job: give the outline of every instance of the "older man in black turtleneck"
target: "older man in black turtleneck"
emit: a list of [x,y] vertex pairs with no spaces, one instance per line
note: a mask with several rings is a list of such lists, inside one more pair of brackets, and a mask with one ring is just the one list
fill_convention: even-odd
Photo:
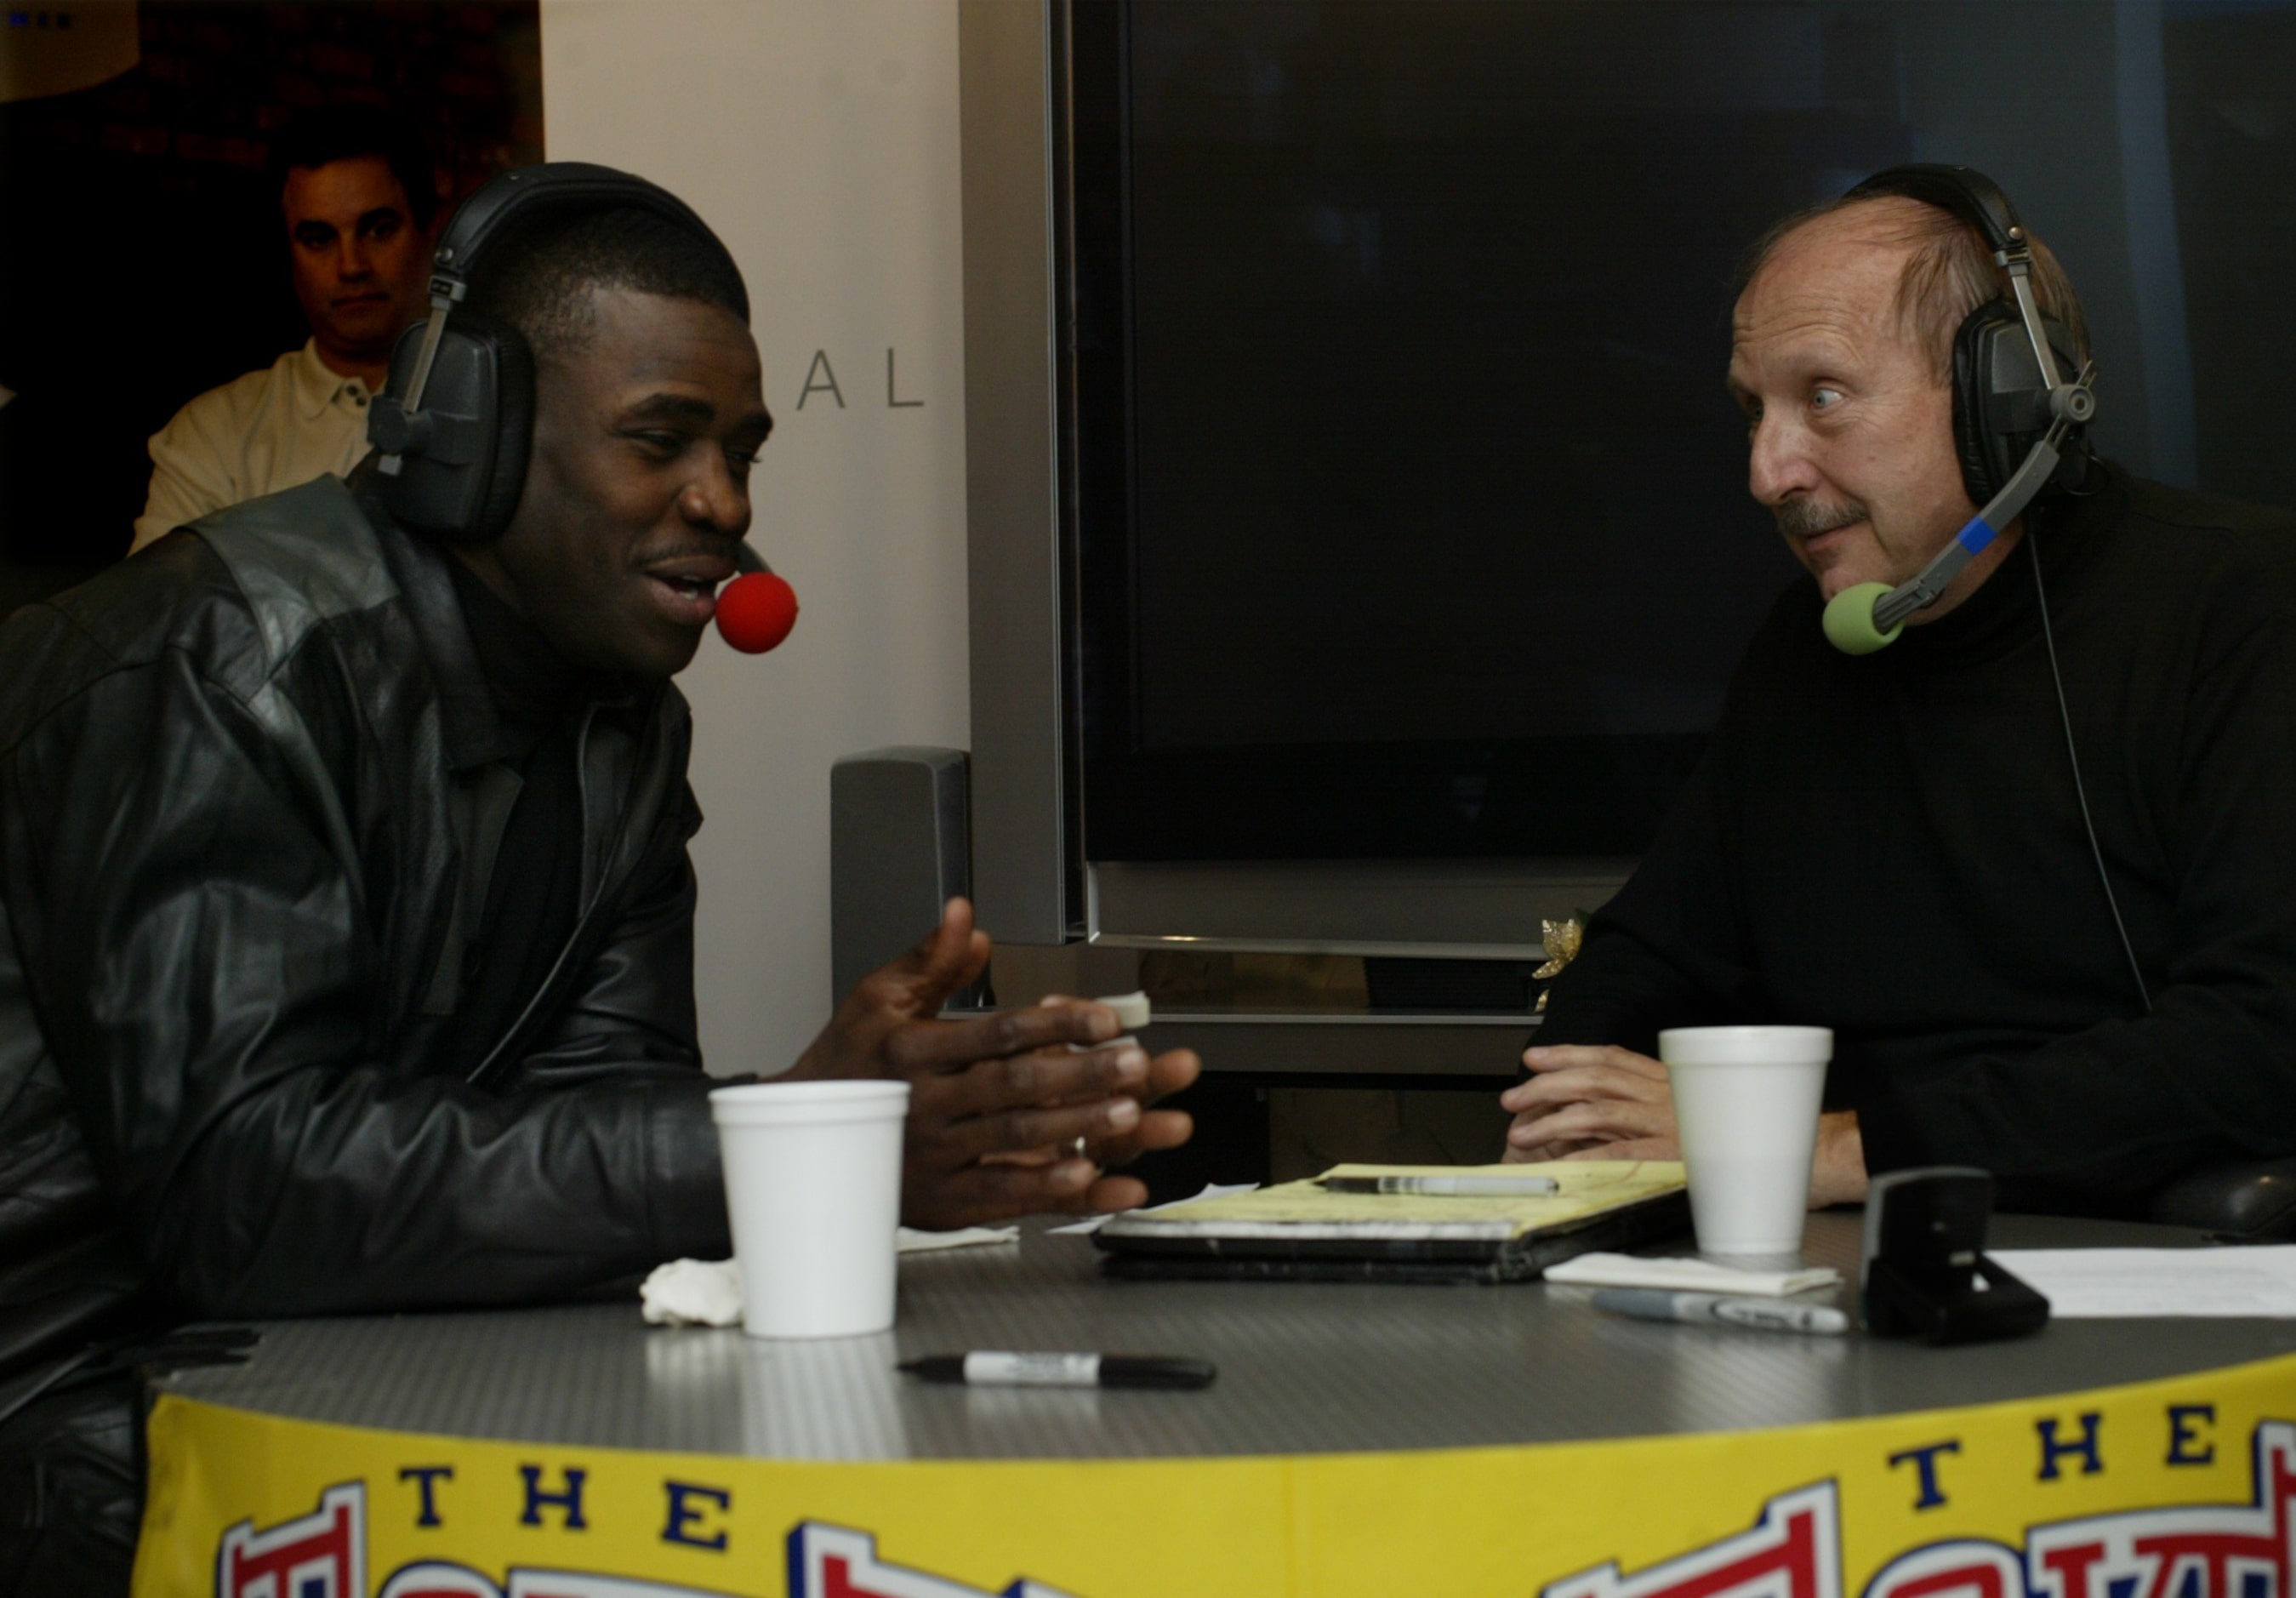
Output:
[[[1837,1041],[1809,1195],[1814,1205],[1861,1198],[1871,1172],[1948,1161],[1990,1168],[2008,1206],[2127,1214],[2167,1181],[2202,1163],[2296,1151],[2296,547],[2288,515],[2169,490],[2093,460],[2077,490],[2042,502],[2005,529],[1884,653],[1853,657],[1829,646],[1819,623],[1825,601],[1860,582],[1905,583],[1978,512],[1957,452],[1953,380],[1956,328],[2004,285],[1978,228],[1951,211],[1900,194],[1851,198],[1780,227],[1759,251],[1735,311],[1729,388],[1750,419],[1751,486],[1815,581],[1783,596],[1741,663],[1708,757],[1635,878],[1594,921],[1583,954],[1558,983],[1524,1081],[1506,1094],[1511,1157],[1676,1157],[1674,1110],[1654,1037],[1666,1026],[1764,1020],[1830,1026]],[[2078,301],[2044,250],[2032,274],[2041,309],[2086,350]],[[2044,626],[2052,626],[2064,685],[2062,717]]]

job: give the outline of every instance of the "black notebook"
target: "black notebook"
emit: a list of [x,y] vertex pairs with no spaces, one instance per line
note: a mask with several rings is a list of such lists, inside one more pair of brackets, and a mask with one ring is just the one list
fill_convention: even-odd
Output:
[[[1583,1162],[1466,1167],[1339,1166],[1320,1177],[1241,1194],[1198,1199],[1114,1217],[1094,1235],[1110,1274],[1129,1278],[1460,1283],[1532,1281],[1548,1266],[1587,1251],[1623,1249],[1687,1231],[1689,1218],[1683,1168],[1677,1162]],[[1330,1177],[1463,1175],[1553,1176],[1560,1190],[1551,1195],[1459,1198],[1329,1191],[1323,1184]]]

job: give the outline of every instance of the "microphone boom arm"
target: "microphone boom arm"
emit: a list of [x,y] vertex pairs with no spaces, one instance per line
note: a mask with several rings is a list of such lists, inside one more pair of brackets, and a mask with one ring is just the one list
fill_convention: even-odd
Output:
[[2005,485],[1914,579],[1874,602],[1873,618],[1875,630],[1889,634],[1918,611],[1934,603],[1960,572],[1998,537],[2000,531],[2021,515],[2056,469],[2067,424],[2061,417],[2034,446]]

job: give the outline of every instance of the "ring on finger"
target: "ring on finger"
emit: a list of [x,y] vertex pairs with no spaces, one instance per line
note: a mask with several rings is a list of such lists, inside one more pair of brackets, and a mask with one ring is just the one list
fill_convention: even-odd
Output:
[[1085,1134],[1079,1133],[1072,1140],[1071,1149],[1074,1157],[1083,1158],[1086,1155],[1086,1141]]

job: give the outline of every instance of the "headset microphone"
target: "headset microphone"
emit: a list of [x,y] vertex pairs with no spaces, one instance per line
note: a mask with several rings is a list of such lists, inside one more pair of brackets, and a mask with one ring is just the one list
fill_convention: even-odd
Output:
[[[1964,483],[1982,508],[1911,581],[1894,588],[1878,581],[1857,584],[1835,596],[1824,609],[1823,630],[1834,647],[1855,655],[1875,652],[1895,640],[1907,618],[1939,599],[1952,581],[2065,471],[2079,472],[2081,456],[2068,451],[2095,416],[2093,363],[2066,378],[2052,335],[2063,333],[2042,316],[2031,287],[2032,244],[2006,195],[1985,176],[1963,167],[1917,164],[1890,169],[1857,185],[1848,198],[1902,194],[1960,216],[1983,235],[2007,281],[2012,298],[1992,300],[1971,311],[1955,339],[1954,427]],[[2040,435],[2018,460],[2017,440]]]
[[2056,473],[2068,428],[2095,414],[2091,365],[2072,383],[2051,385],[2050,399],[2064,409],[2002,489],[1911,581],[1895,588],[1880,581],[1859,583],[1840,592],[1826,605],[1822,618],[1825,637],[1838,648],[1850,655],[1872,654],[1896,640],[1906,618],[1937,601],[1966,564],[1996,540],[2001,530],[2018,517]]
[[735,557],[740,572],[718,595],[714,616],[720,635],[732,648],[749,655],[771,651],[786,639],[797,622],[799,605],[791,584],[773,571],[745,541],[737,547]]

